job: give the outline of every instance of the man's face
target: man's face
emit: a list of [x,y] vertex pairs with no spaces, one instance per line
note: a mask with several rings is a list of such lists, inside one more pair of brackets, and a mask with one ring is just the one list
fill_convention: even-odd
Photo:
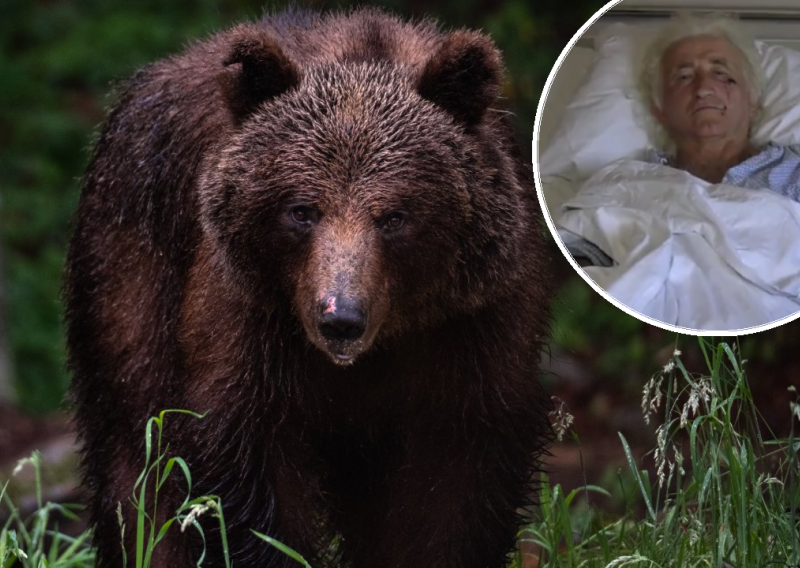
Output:
[[723,38],[711,36],[698,36],[685,39],[670,47],[664,54],[661,62],[662,96],[661,108],[653,105],[654,114],[677,144],[688,138],[703,139],[714,138],[736,140],[747,140],[750,126],[757,108],[744,77],[744,59],[740,51]]

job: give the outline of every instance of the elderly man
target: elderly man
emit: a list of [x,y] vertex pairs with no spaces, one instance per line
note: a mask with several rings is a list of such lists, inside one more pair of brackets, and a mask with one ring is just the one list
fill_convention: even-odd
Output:
[[727,18],[712,15],[703,17],[683,16],[675,19],[654,41],[646,53],[642,76],[642,88],[649,101],[653,116],[663,130],[666,151],[656,151],[651,156],[651,160],[685,170],[698,177],[712,183],[723,183],[756,189],[770,189],[800,201],[800,155],[796,149],[769,144],[760,147],[752,142],[751,135],[759,112],[762,86],[760,62],[752,41],[746,37],[735,22]]
[[[800,153],[797,147],[785,147],[770,143],[759,147],[750,138],[759,113],[763,83],[759,57],[752,40],[747,38],[736,22],[726,17],[711,14],[706,16],[679,15],[659,33],[645,52],[639,84],[652,115],[654,135],[661,147],[650,152],[648,160],[684,170],[699,178],[712,183],[722,183],[754,189],[770,189],[800,202]],[[614,261],[592,243],[580,238],[566,244],[579,264],[610,266]]]

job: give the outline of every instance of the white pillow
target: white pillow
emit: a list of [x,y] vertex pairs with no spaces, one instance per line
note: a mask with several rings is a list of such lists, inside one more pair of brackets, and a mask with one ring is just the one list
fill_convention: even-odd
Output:
[[783,145],[793,145],[800,144],[800,51],[777,45],[770,45],[757,41],[756,45],[762,60],[762,64],[766,78],[763,101],[764,111],[759,125],[754,134],[754,138],[761,143],[772,142]]
[[[623,158],[642,159],[651,144],[640,118],[645,111],[636,91],[636,73],[640,51],[643,47],[647,32],[618,22],[600,31],[595,39],[595,58],[582,84],[566,107],[549,145],[540,150],[538,164],[544,196],[549,210],[557,219],[559,206],[573,196],[580,183],[606,165]],[[785,145],[800,144],[800,52],[782,46],[768,45],[759,41],[756,46],[761,58],[766,80],[762,120],[753,137],[760,143],[773,142]]]

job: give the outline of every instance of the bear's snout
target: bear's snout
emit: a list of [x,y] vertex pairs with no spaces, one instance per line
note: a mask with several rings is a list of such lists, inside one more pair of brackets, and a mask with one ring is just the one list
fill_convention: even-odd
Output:
[[366,329],[367,321],[366,315],[361,303],[357,300],[337,294],[328,294],[319,304],[319,330],[322,336],[327,340],[336,342],[357,340],[362,337]]
[[373,227],[359,218],[364,215],[357,210],[338,214],[330,212],[314,232],[311,251],[300,276],[294,293],[297,310],[309,340],[337,365],[352,365],[360,355],[369,350],[385,319],[389,308],[388,283],[381,262]]

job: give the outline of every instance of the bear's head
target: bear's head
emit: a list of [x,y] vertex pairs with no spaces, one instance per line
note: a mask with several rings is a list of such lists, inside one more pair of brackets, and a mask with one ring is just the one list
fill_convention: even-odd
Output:
[[499,92],[502,70],[499,53],[488,38],[476,32],[458,31],[444,36],[422,66],[387,58],[340,58],[302,67],[289,58],[274,39],[255,30],[243,30],[233,42],[219,81],[230,112],[233,130],[206,166],[199,185],[203,227],[220,251],[227,271],[243,292],[268,307],[278,301],[291,306],[291,313],[300,321],[309,340],[338,364],[349,364],[381,338],[422,329],[451,315],[477,309],[491,299],[502,281],[512,277],[518,245],[522,189],[508,157],[486,124],[499,119],[488,110]]

